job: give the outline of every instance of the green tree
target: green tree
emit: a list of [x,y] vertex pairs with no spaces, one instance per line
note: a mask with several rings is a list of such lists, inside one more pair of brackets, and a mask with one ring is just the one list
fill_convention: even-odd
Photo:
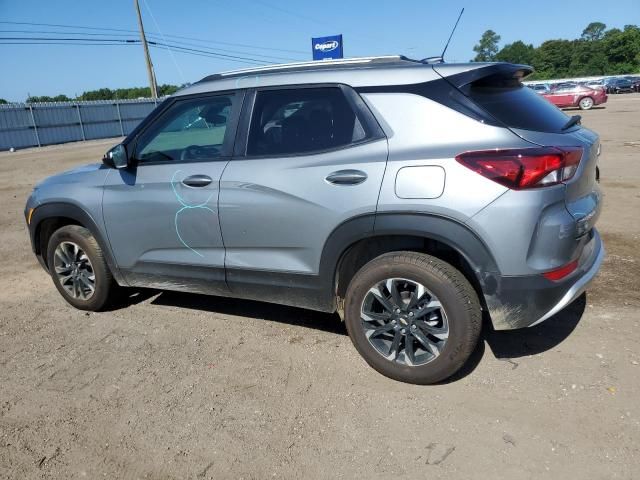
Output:
[[114,94],[112,90],[108,88],[101,88],[101,89],[83,92],[78,99],[83,100],[109,100],[113,99]]
[[571,62],[574,51],[574,45],[572,41],[566,40],[549,40],[544,42],[536,49],[534,57],[533,66],[538,73],[537,78],[556,78],[569,76]]
[[474,48],[476,54],[475,61],[502,61],[514,63],[528,64],[534,67],[535,73],[528,79],[542,79],[598,75],[611,75],[640,72],[640,27],[636,25],[625,25],[623,29],[613,28],[607,30],[603,22],[593,22],[585,27],[580,38],[571,40],[563,39],[547,40],[537,47],[518,40],[497,49],[501,37],[491,30],[484,32],[480,41]]
[[588,41],[594,41],[599,40],[603,38],[606,27],[605,23],[599,22],[592,22],[582,31],[581,39]]
[[2,98],[0,98],[0,104],[7,104],[10,103],[6,100]]
[[[113,90],[108,88],[103,88],[84,92],[78,99],[85,100],[122,100],[127,99],[150,98],[151,94],[149,87],[131,87],[129,88],[121,88]],[[160,96],[170,95],[176,92],[180,87],[168,84],[158,85],[158,92]]]
[[569,74],[573,76],[582,76],[603,75],[607,73],[609,66],[607,56],[604,50],[604,46],[602,41],[575,40],[573,43],[573,54],[569,68]]
[[55,102],[67,102],[73,100],[63,94],[61,94],[53,97],[51,96],[30,96],[26,99],[26,103],[34,103]]
[[495,60],[500,61],[521,64],[531,65],[534,59],[535,49],[532,44],[526,44],[519,40],[503,47],[495,56]]
[[477,53],[473,61],[485,62],[494,60],[498,50],[498,44],[501,38],[497,33],[492,30],[486,30],[483,34],[478,44],[473,47],[473,51]]
[[158,95],[161,96],[171,95],[178,91],[179,87],[175,85],[162,84],[164,85],[158,85]]
[[627,25],[622,31],[618,29],[612,29],[606,32],[603,39],[603,48],[606,53],[610,67],[608,73],[614,74],[635,72],[640,70],[640,28],[635,25]]

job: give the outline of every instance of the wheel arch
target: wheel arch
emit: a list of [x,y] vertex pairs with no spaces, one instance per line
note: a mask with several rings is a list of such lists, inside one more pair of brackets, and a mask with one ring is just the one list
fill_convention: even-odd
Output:
[[321,264],[321,277],[329,279],[333,294],[337,297],[343,298],[348,284],[358,270],[366,263],[376,257],[385,253],[402,250],[415,251],[432,255],[451,264],[460,270],[471,283],[484,307],[484,295],[495,289],[499,270],[492,254],[487,246],[469,227],[454,219],[433,214],[392,212],[374,215],[367,215],[350,219],[336,228],[327,241],[323,250]]
[[112,274],[119,284],[124,284],[124,279],[120,273],[107,241],[104,238],[94,219],[82,208],[74,204],[62,202],[42,204],[35,208],[29,227],[32,249],[44,269],[48,271],[46,252],[49,238],[54,231],[66,225],[77,225],[88,229],[96,240],[102,251]]

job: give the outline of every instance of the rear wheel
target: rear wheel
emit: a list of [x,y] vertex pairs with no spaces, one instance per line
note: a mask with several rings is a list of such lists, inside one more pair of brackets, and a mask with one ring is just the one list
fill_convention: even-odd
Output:
[[450,265],[434,257],[413,252],[395,252],[380,256],[367,264],[355,275],[348,288],[345,300],[345,320],[348,332],[357,350],[372,367],[384,375],[397,380],[418,384],[431,384],[447,378],[459,370],[466,361],[476,346],[481,328],[481,312],[477,296],[473,288],[461,273]]
[[590,97],[585,97],[580,100],[579,105],[580,109],[584,110],[588,110],[592,108],[594,104],[594,100]]
[[93,236],[86,228],[76,225],[67,225],[55,231],[49,239],[47,254],[47,262],[54,284],[60,293],[67,302],[78,309],[93,311],[101,310],[107,306],[117,287],[104,258],[102,250]]

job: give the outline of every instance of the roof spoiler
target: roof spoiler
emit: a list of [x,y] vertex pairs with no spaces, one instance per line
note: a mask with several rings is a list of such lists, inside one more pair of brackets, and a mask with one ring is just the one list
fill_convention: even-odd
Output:
[[434,71],[444,78],[456,88],[460,88],[475,82],[482,80],[514,80],[521,81],[535,71],[531,66],[525,65],[506,63],[494,63],[462,64],[433,64]]

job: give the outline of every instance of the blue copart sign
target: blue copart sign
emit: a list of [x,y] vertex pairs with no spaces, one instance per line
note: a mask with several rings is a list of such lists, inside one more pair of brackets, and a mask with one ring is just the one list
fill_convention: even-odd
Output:
[[329,36],[316,38],[312,38],[312,44],[313,60],[334,59],[343,58],[343,42],[342,35]]

